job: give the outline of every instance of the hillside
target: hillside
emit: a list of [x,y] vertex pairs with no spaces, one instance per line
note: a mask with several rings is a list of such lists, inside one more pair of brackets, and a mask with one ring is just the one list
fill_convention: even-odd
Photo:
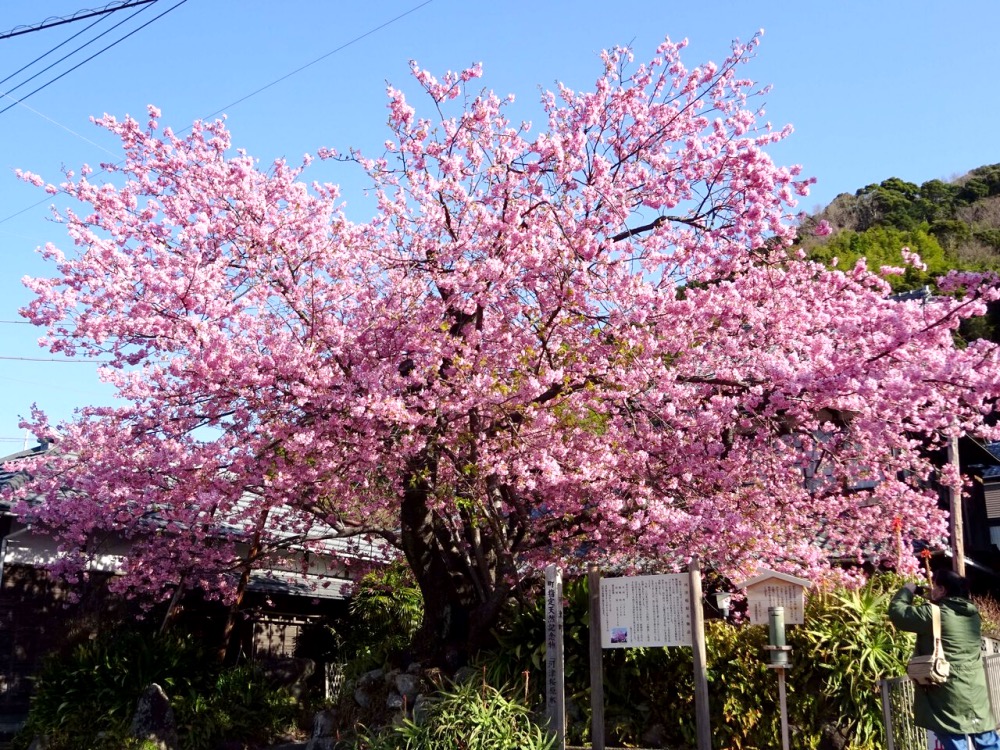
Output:
[[[852,268],[860,257],[867,258],[869,267],[903,266],[901,250],[906,247],[920,254],[927,267],[925,273],[908,266],[905,274],[887,279],[897,293],[934,285],[935,278],[950,270],[1000,270],[1000,163],[976,168],[952,182],[931,180],[919,185],[894,177],[861,188],[853,194],[842,193],[820,212],[803,219],[799,242],[811,258],[827,263],[837,258],[837,267],[844,270]],[[966,339],[984,337],[1000,341],[1000,306],[994,305],[989,315],[962,328],[962,334]],[[825,237],[814,236],[813,230],[822,221],[826,221],[833,231]]]

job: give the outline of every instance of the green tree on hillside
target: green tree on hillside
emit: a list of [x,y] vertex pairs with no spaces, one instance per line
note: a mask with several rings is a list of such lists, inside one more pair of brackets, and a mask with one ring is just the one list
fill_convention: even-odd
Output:
[[[836,259],[836,268],[846,271],[853,268],[860,258],[866,258],[871,269],[876,270],[883,266],[905,267],[905,274],[889,276],[888,280],[894,291],[904,291],[934,284],[934,280],[952,267],[937,239],[922,228],[908,231],[886,226],[876,226],[861,232],[846,230],[835,234],[826,242],[811,248],[810,257],[827,265]],[[904,246],[919,254],[927,266],[926,272],[904,264],[902,253]]]

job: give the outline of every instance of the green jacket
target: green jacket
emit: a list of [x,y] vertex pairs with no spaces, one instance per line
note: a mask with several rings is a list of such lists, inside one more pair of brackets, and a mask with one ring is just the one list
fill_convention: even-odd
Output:
[[[976,607],[968,600],[956,597],[949,597],[937,602],[941,611],[941,635],[946,658],[952,667],[946,683],[936,686],[922,686],[915,683],[914,718],[916,725],[938,732],[953,734],[972,734],[994,729],[995,725],[990,706],[981,654],[981,621]],[[917,634],[914,655],[928,655],[933,652],[932,616],[929,604],[914,605],[912,592],[903,587],[893,598],[889,606],[889,618],[897,628]]]

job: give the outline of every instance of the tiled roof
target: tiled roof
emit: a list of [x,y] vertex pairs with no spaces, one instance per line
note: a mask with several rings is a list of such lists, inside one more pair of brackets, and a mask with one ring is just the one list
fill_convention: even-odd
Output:
[[[339,537],[336,530],[299,510],[285,506],[277,506],[269,511],[270,533],[278,544],[283,540],[288,540],[287,550],[294,552],[308,551],[313,554],[325,555],[338,558],[351,558],[374,562],[388,562],[393,556],[385,540],[375,538]],[[31,449],[0,458],[0,513],[9,513],[11,504],[5,500],[4,488],[17,489],[32,479],[30,473],[17,465],[26,459],[37,457],[50,449],[50,445],[42,444]],[[237,521],[250,509],[252,501],[247,497],[235,504],[229,518],[218,518],[214,532],[220,537],[238,540],[247,535],[246,524]],[[143,514],[143,520],[153,527],[164,524],[163,520],[153,507]],[[301,528],[303,523],[309,529],[307,534],[280,530]],[[283,581],[287,591],[295,589],[289,581]]]
[[50,447],[48,443],[42,443],[37,446],[0,458],[0,513],[9,511],[10,507],[5,490],[19,489],[32,477],[29,472],[18,465],[24,463],[26,459],[33,458],[45,453]]

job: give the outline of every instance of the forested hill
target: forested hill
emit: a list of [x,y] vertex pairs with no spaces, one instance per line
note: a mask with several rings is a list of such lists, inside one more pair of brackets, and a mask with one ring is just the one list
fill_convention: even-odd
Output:
[[[903,266],[901,249],[907,247],[920,254],[928,267],[925,273],[909,266],[905,275],[888,277],[894,290],[900,292],[934,285],[934,279],[949,270],[1000,270],[1000,164],[979,167],[953,181],[931,180],[919,185],[894,177],[838,196],[822,211],[805,219],[800,234],[801,245],[812,258],[825,262],[838,258],[837,267],[846,270],[854,266],[859,257],[866,257],[870,268],[876,269],[884,265]],[[1000,341],[1000,309],[993,309],[988,317],[962,329],[964,336],[974,338],[984,336]],[[814,236],[811,231],[824,219],[834,231],[825,237]]]

